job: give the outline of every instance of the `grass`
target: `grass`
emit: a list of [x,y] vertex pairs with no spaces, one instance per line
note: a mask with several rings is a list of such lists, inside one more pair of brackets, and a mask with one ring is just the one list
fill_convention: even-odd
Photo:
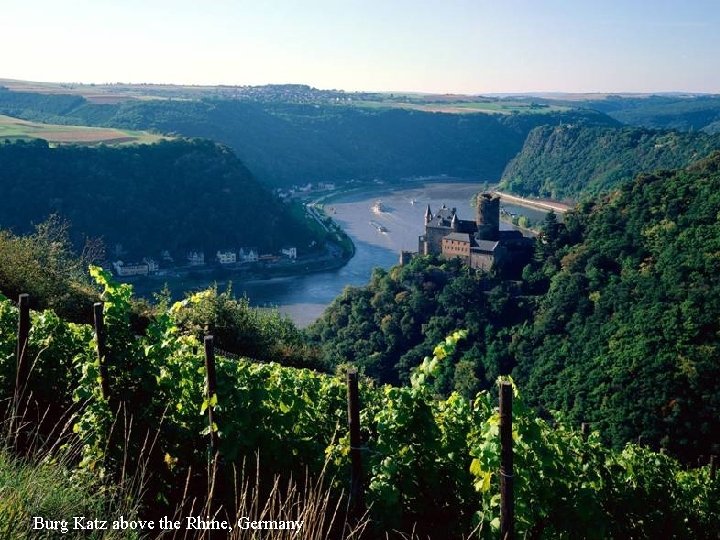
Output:
[[[57,418],[53,427],[40,428],[48,415],[55,415],[49,411],[35,410],[32,396],[28,396],[20,406],[15,405],[15,399],[0,399],[0,538],[4,540],[74,538],[98,540],[137,540],[141,536],[134,531],[106,530],[75,529],[75,516],[79,517],[83,523],[117,519],[121,516],[128,520],[137,519],[141,497],[144,489],[145,466],[143,461],[132,475],[123,474],[114,484],[92,472],[77,468],[85,443],[73,433],[72,426],[77,411],[71,407]],[[42,519],[42,526],[35,527],[36,519]]]
[[[222,507],[213,511],[207,501],[185,500],[179,505],[172,519],[180,521],[187,516],[213,516],[219,521],[226,521],[233,528],[222,536],[228,540],[323,540],[329,539],[342,540],[361,540],[370,527],[370,521],[367,514],[352,518],[349,511],[347,497],[342,493],[338,495],[332,487],[333,479],[327,478],[325,469],[314,479],[308,475],[300,479],[274,474],[270,485],[265,485],[267,480],[260,476],[260,459],[257,454],[254,467],[242,467],[239,471],[234,468],[232,483],[235,487],[234,495],[235,503],[231,512]],[[303,522],[301,529],[274,529],[254,530],[242,527],[241,523],[266,520]],[[157,537],[163,540],[190,540],[196,538],[197,533],[182,529],[175,532],[168,532]],[[254,474],[245,474],[246,470],[255,470]]]
[[104,144],[111,145],[141,143],[153,143],[165,138],[145,131],[135,131],[105,128],[36,123],[0,114],[0,140],[7,139],[11,140],[24,139],[43,139],[52,144],[80,144],[85,145]]
[[[17,458],[7,448],[0,448],[0,537],[4,540],[74,538],[112,540],[141,538],[140,533],[129,530],[112,530],[110,523],[122,516],[128,521],[138,519],[137,510],[131,503],[135,494],[112,488],[86,473],[72,468],[66,451],[60,450],[31,458]],[[324,473],[315,479],[307,477],[298,482],[292,478],[284,479],[276,474],[269,489],[263,488],[260,476],[247,477],[241,474],[236,480],[235,506],[230,516],[223,508],[212,511],[206,500],[188,499],[180,503],[172,520],[181,522],[181,529],[174,531],[146,531],[147,537],[168,540],[191,540],[199,537],[200,532],[187,529],[185,518],[191,516],[211,517],[231,524],[232,530],[214,537],[230,540],[324,540],[331,537],[340,540],[359,540],[370,524],[367,516],[349,520],[346,497],[336,497]],[[269,520],[302,522],[302,530],[248,530],[236,525],[242,517],[244,522]],[[73,530],[74,516],[83,516],[87,520],[107,520],[109,530],[99,531]],[[65,521],[66,530],[33,530],[34,516],[58,522]],[[52,527],[63,527],[58,523]],[[256,462],[255,471],[260,468]]]
[[435,112],[455,114],[469,114],[473,113],[509,115],[513,113],[526,114],[544,114],[569,110],[568,107],[551,105],[547,106],[537,106],[530,102],[506,101],[462,101],[437,103],[433,102],[389,101],[355,101],[354,106],[373,109],[393,108],[417,110],[427,112]]
[[[122,462],[135,464],[112,483],[110,474],[104,478],[77,467],[83,445],[71,429],[74,416],[70,410],[51,432],[43,435],[36,428],[34,415],[15,415],[10,411],[4,411],[0,420],[0,540],[47,539],[138,540],[142,538],[164,540],[313,540],[360,540],[370,525],[367,515],[351,517],[346,496],[332,487],[336,481],[327,477],[324,470],[316,477],[295,478],[276,474],[269,478],[258,473],[261,469],[258,456],[253,467],[220,471],[218,457],[212,462],[209,494],[187,492],[193,471],[189,469],[185,493],[170,518],[180,522],[180,530],[161,531],[156,527],[151,530],[117,529],[114,523],[122,517],[127,522],[145,519],[142,514],[152,510],[152,501],[145,500],[143,508],[144,479],[147,475],[147,455],[153,452],[154,442],[144,447],[136,457],[125,457]],[[185,518],[190,516],[227,521],[232,529],[211,535],[187,527]],[[260,521],[303,522],[300,529],[249,529],[237,524]],[[228,508],[211,503],[220,486],[231,489]],[[85,525],[96,520],[107,523],[104,530],[74,529],[76,515]],[[42,518],[45,529],[34,529],[35,518]],[[9,408],[9,400],[2,400],[0,409]]]
[[[115,531],[108,531],[92,534],[87,531],[72,531],[72,516],[85,516],[88,520],[97,519],[108,519],[108,515],[123,515],[120,509],[111,510],[115,498],[108,489],[89,476],[72,472],[60,461],[48,458],[37,460],[15,458],[7,450],[0,450],[0,538],[9,540],[33,538],[53,538],[62,536],[64,538],[133,538],[133,536]],[[67,535],[57,531],[33,530],[33,520],[35,516],[50,520],[65,520],[68,528]]]

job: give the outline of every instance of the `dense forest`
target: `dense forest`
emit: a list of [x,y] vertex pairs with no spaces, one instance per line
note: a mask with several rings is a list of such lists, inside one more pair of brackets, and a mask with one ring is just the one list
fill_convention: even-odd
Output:
[[480,276],[456,260],[442,260],[431,257],[415,257],[409,264],[388,270],[376,269],[368,285],[360,288],[347,288],[326,310],[321,319],[307,330],[310,339],[319,346],[326,362],[345,363],[361,366],[365,373],[381,381],[395,384],[408,383],[411,369],[422,361],[428,349],[454,329],[463,328],[469,332],[468,340],[460,347],[461,354],[456,365],[447,365],[435,383],[437,392],[447,394],[455,389],[469,397],[489,384],[499,374],[498,367],[505,372],[512,366],[498,354],[506,348],[503,341],[504,329],[527,319],[532,311],[527,299],[511,294],[509,284],[484,276]]
[[259,180],[274,185],[302,184],[307,182],[381,178],[387,180],[415,176],[442,175],[477,178],[490,181],[499,178],[508,161],[520,150],[529,130],[540,125],[566,123],[612,126],[619,123],[603,114],[590,111],[507,115],[471,114],[448,114],[383,108],[369,109],[346,105],[266,103],[246,102],[224,99],[189,101],[171,100],[127,101],[116,104],[93,104],[78,96],[13,92],[0,89],[0,113],[35,121],[148,130],[194,137],[205,137],[230,146]]
[[459,347],[457,363],[445,366],[435,383],[435,390],[443,394],[456,389],[468,395],[489,385],[498,373],[512,373],[525,387],[528,401],[542,411],[561,411],[576,422],[591,422],[609,443],[618,446],[637,439],[690,460],[720,446],[720,375],[717,360],[720,302],[719,262],[720,152],[686,170],[641,175],[594,203],[585,203],[559,223],[550,213],[537,244],[534,262],[524,269],[522,283],[496,283],[492,276],[474,275],[452,263],[422,257],[387,272],[377,271],[366,287],[346,290],[308,332],[329,359],[352,363],[384,381],[408,380],[409,367],[417,363],[430,343],[452,328],[467,328],[469,340]]
[[161,250],[168,250],[181,261],[187,250],[205,250],[208,255],[219,249],[253,246],[270,252],[288,244],[306,250],[313,241],[320,243],[324,240],[300,217],[257,182],[229,148],[201,140],[177,140],[119,148],[71,146],[52,148],[43,140],[0,145],[0,226],[16,233],[25,233],[54,213],[70,222],[72,240],[79,252],[87,238],[101,238],[110,251],[119,243],[129,257],[152,256],[157,258]]
[[503,188],[521,194],[562,199],[567,198],[576,199],[584,195],[598,194],[632,178],[637,172],[679,168],[708,155],[712,150],[720,148],[720,134],[714,135],[628,127],[617,128],[564,124],[557,126],[544,126],[533,129],[528,136],[521,151],[510,162],[503,173],[501,184]]

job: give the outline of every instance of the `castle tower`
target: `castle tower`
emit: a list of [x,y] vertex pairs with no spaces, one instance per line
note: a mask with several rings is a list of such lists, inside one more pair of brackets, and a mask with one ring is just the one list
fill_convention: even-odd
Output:
[[458,230],[459,225],[459,221],[455,212],[454,211],[452,216],[451,223],[451,227],[453,231],[457,232]]
[[433,217],[430,207],[430,205],[428,204],[426,209],[425,216],[425,224],[427,224],[431,221]]
[[477,238],[483,240],[497,240],[499,236],[499,204],[500,200],[499,196],[489,192],[483,192],[477,196],[476,218],[477,230]]
[[409,263],[412,259],[415,254],[416,253],[410,252],[412,251],[401,250],[400,253],[399,262],[400,266],[403,266]]

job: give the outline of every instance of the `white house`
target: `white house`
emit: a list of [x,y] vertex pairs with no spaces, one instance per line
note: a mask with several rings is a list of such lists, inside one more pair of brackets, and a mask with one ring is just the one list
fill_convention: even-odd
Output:
[[231,264],[237,262],[237,254],[233,251],[227,250],[229,251],[221,251],[217,250],[216,257],[217,261],[221,264]]
[[257,248],[240,248],[238,255],[239,260],[242,262],[257,262],[259,258]]
[[292,246],[293,247],[285,247],[281,248],[281,253],[286,256],[290,259],[296,259],[297,257],[297,251],[296,247]]
[[201,266],[205,264],[204,256],[204,252],[198,252],[192,251],[187,254],[187,260],[190,266]]
[[157,272],[159,269],[159,265],[157,261],[152,258],[146,257],[145,256],[142,260],[143,264],[144,262],[148,267],[148,272],[153,273],[153,272]]
[[112,263],[114,269],[117,275],[121,277],[129,276],[142,275],[148,275],[149,271],[148,265],[144,263],[131,263],[125,264],[121,259]]

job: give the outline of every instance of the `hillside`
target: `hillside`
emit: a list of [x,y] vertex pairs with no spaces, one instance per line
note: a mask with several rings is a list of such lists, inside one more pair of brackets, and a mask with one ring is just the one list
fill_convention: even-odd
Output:
[[684,457],[720,450],[720,366],[716,358],[720,340],[720,220],[720,152],[688,169],[641,175],[596,203],[585,204],[574,214],[565,214],[565,226],[555,228],[538,256],[546,262],[537,272],[526,272],[528,279],[549,279],[549,289],[540,300],[533,324],[517,330],[510,352],[518,361],[517,378],[526,382],[534,404],[549,410],[563,410],[573,418],[591,422],[616,444],[641,437],[644,442],[664,446]]
[[468,340],[461,344],[457,365],[446,365],[436,382],[436,391],[447,394],[456,389],[471,398],[478,390],[486,388],[500,371],[507,371],[509,363],[499,352],[504,348],[503,335],[505,328],[526,321],[532,311],[527,301],[512,296],[507,287],[501,284],[493,287],[486,278],[479,277],[455,260],[447,261],[418,256],[405,266],[397,266],[388,271],[376,269],[368,286],[358,288],[347,288],[326,310],[322,317],[307,330],[310,339],[319,346],[327,363],[352,362],[362,368],[365,373],[383,382],[408,384],[411,367],[421,363],[426,351],[454,329],[463,328],[469,331]]
[[685,131],[704,131],[708,133],[720,133],[720,95],[710,95],[684,96],[654,95],[646,97],[622,97],[609,96],[602,100],[591,100],[581,106],[588,107],[606,114],[625,124],[656,129],[673,129]]
[[553,107],[566,107],[601,112],[626,125],[651,129],[671,129],[681,131],[702,131],[708,133],[717,133],[720,128],[720,94],[692,94],[674,93],[656,94],[620,93],[606,94],[588,93],[584,94],[562,93],[551,93],[517,97],[526,101],[531,96],[537,103]]
[[[26,351],[34,366],[26,385],[32,398],[18,400],[25,421],[0,442],[0,490],[6,495],[0,508],[0,530],[4,538],[25,538],[22,517],[54,510],[76,515],[84,510],[113,520],[123,510],[148,522],[169,515],[212,515],[231,523],[250,517],[303,520],[302,539],[437,538],[498,538],[500,507],[501,450],[497,398],[490,392],[477,393],[472,400],[457,394],[442,399],[432,390],[432,381],[455,357],[456,344],[465,340],[462,330],[447,336],[413,372],[411,387],[378,386],[371,381],[210,354],[203,359],[203,342],[184,324],[184,311],[194,310],[207,299],[206,291],[157,310],[147,330],[138,335],[130,327],[131,287],[114,284],[96,267],[90,272],[104,288],[107,354],[98,362],[93,327],[66,323],[51,312],[29,313],[32,327]],[[514,494],[518,503],[514,523],[519,537],[584,538],[590,529],[600,538],[717,538],[719,483],[704,466],[687,469],[677,460],[631,443],[618,452],[601,445],[597,431],[585,436],[559,417],[551,423],[536,416],[516,391],[512,406]],[[12,302],[0,297],[0,407],[11,401],[17,381],[13,353],[19,312]],[[358,392],[362,467],[352,467],[357,496],[348,501],[346,493],[352,462],[358,464],[359,447],[353,447],[347,421],[349,387]],[[42,469],[16,457],[28,434],[51,437],[50,449],[37,460]],[[68,406],[74,411],[60,445],[52,422],[66,413]],[[297,537],[297,531],[271,531],[265,539]],[[216,538],[243,538],[246,532],[218,532]],[[67,447],[77,450],[77,458],[61,459]],[[47,487],[26,486],[28,474]],[[204,340],[205,350],[212,351],[213,339]],[[367,518],[356,518],[367,503]],[[498,381],[513,394],[508,379]],[[96,494],[86,504],[83,493]],[[72,538],[89,535],[69,531]],[[124,504],[115,508],[111,497]]]
[[83,126],[61,125],[32,122],[7,116],[0,115],[0,140],[19,140],[42,139],[54,144],[81,144],[86,145],[105,144],[109,145],[147,143],[157,142],[163,137],[145,132]]
[[19,234],[31,231],[33,223],[43,222],[52,213],[70,221],[72,241],[79,251],[88,237],[101,238],[111,252],[118,243],[129,257],[158,256],[161,250],[168,250],[175,256],[184,257],[185,250],[202,249],[209,253],[228,247],[253,246],[265,250],[276,250],[287,243],[306,250],[311,241],[323,241],[259,183],[229,149],[208,141],[163,141],[156,144],[112,148],[103,146],[95,148],[72,146],[50,148],[44,140],[0,144],[0,226]]
[[583,195],[599,193],[631,179],[638,172],[682,167],[709,154],[713,149],[720,148],[720,135],[711,135],[700,133],[682,133],[671,131],[659,131],[630,127],[614,128],[563,124],[555,127],[547,126],[538,127],[531,131],[518,155],[512,159],[503,172],[501,183],[503,188],[520,194],[563,199],[576,199]]
[[410,366],[419,361],[431,341],[453,328],[468,328],[470,339],[459,347],[458,362],[443,367],[433,389],[444,394],[456,389],[468,395],[491,384],[498,373],[510,373],[525,387],[528,401],[543,411],[560,411],[575,422],[589,422],[615,447],[638,439],[657,448],[664,447],[687,460],[720,449],[720,373],[716,356],[720,341],[720,221],[720,152],[690,169],[640,175],[596,203],[587,203],[566,215],[562,225],[549,216],[536,247],[535,261],[524,270],[522,284],[499,283],[466,271],[452,263],[419,258],[404,266],[375,274],[368,286],[346,290],[308,332],[329,359],[357,364],[369,374],[386,381],[407,380]]
[[498,109],[498,114],[450,114],[391,108],[392,103],[378,107],[356,106],[347,104],[262,102],[228,99],[160,100],[126,100],[119,103],[93,103],[78,95],[48,94],[0,90],[0,113],[33,121],[112,127],[209,138],[230,146],[259,180],[277,186],[323,181],[381,178],[391,180],[414,176],[442,175],[496,181],[509,160],[520,150],[529,131],[534,127],[558,122],[610,126],[619,124],[607,116],[591,111],[549,112],[541,107],[522,114],[508,114]]

